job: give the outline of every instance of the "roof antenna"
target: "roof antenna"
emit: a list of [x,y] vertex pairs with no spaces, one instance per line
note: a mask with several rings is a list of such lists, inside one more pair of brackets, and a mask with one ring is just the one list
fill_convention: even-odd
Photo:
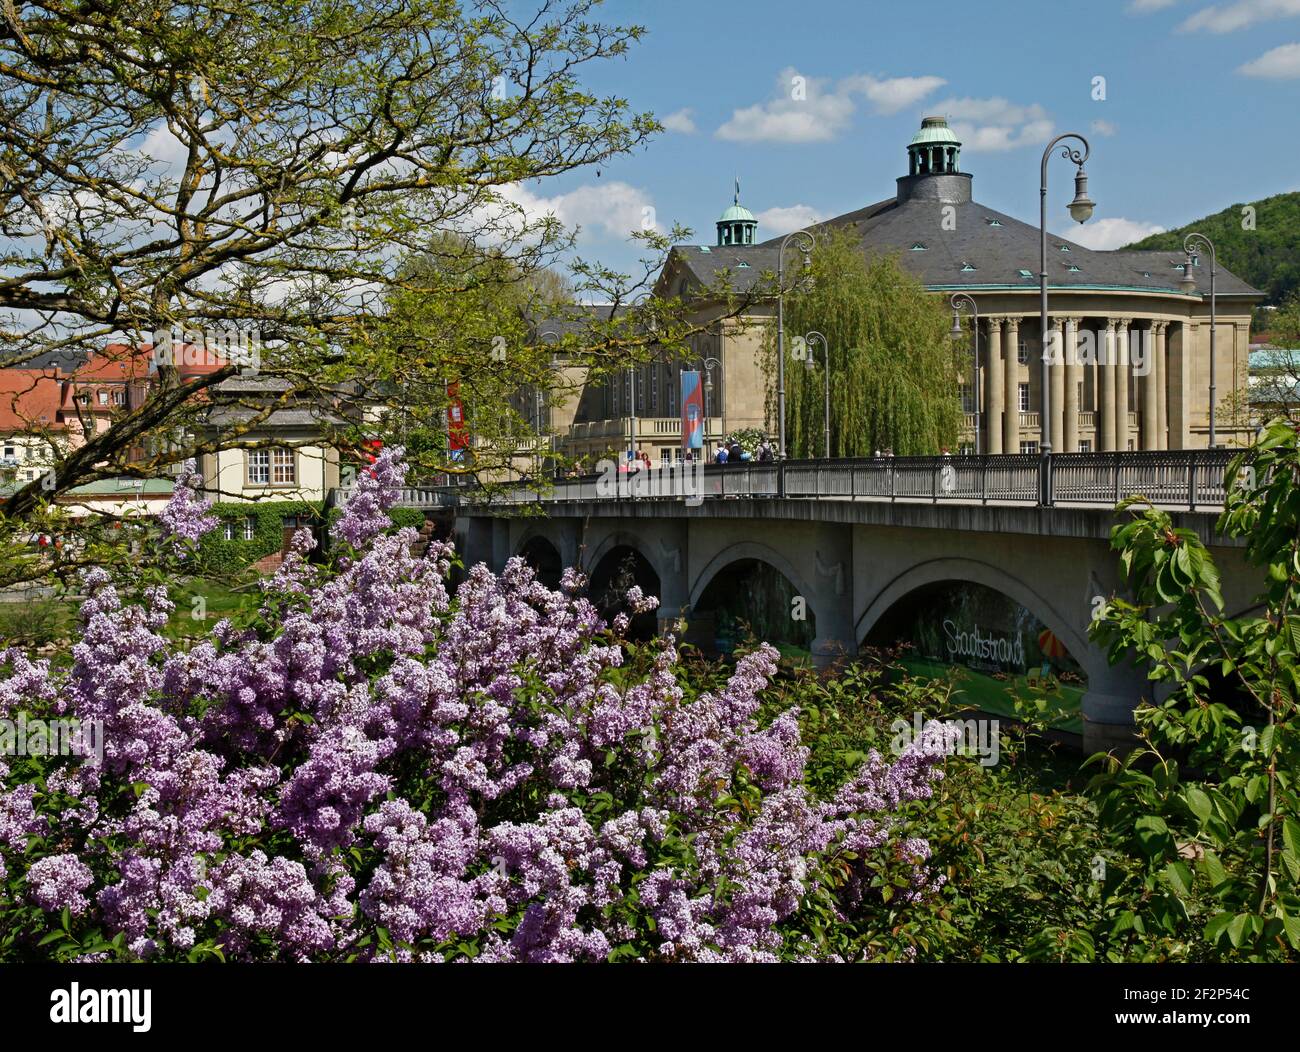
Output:
[[733,203],[738,206],[739,205],[740,185],[738,174],[735,177],[735,192],[733,200]]

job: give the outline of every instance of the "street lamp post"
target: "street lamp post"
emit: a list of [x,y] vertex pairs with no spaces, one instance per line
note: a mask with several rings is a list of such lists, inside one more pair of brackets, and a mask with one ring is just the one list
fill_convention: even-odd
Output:
[[960,319],[960,311],[967,306],[973,315],[974,343],[974,363],[972,388],[975,420],[974,433],[974,449],[976,456],[981,454],[981,404],[979,346],[979,309],[973,298],[964,293],[954,293],[950,299],[953,312],[953,324],[950,334],[955,341],[961,339],[964,335]]
[[824,419],[823,423],[824,443],[824,458],[829,459],[831,455],[830,436],[830,388],[829,347],[825,336],[817,331],[811,331],[804,336],[805,343],[809,348],[808,362],[811,366],[813,361],[811,346],[815,340],[820,340],[823,350],[824,376]]
[[[631,364],[628,369],[629,380],[630,442],[630,456],[632,460],[636,460],[637,448],[637,427],[636,364]],[[634,297],[627,306],[630,310],[652,295],[651,291],[646,290]],[[649,329],[653,333],[657,333],[657,324],[652,316]]]
[[[535,418],[535,430],[540,440],[543,409],[545,403],[550,446],[552,455],[551,459],[554,466],[555,438],[553,431],[553,401],[546,397],[543,387],[538,384],[535,394],[536,403]],[[552,330],[538,332],[538,339],[545,341],[549,338],[554,340],[563,338],[559,332]],[[535,460],[539,463],[534,472],[540,476],[540,455],[535,445]],[[553,373],[554,367],[554,353],[547,359]]]
[[815,243],[813,235],[805,229],[787,234],[781,243],[778,258],[777,270],[778,292],[777,300],[778,386],[778,460],[786,459],[786,405],[784,339],[784,258],[787,245],[792,239],[797,240],[803,252],[803,263],[805,270],[811,269],[811,252]]
[[[709,447],[708,425],[711,417],[710,405],[713,388],[712,374],[710,370],[715,368],[721,373],[723,368],[722,363],[718,358],[710,356],[703,359],[702,364],[704,372],[703,384],[705,401],[704,446],[702,453],[707,463]],[[724,398],[722,417],[722,429],[724,438],[726,433],[725,422],[725,400]]]
[[1195,290],[1196,284],[1192,274],[1196,252],[1193,245],[1198,242],[1204,245],[1209,251],[1211,263],[1210,274],[1210,308],[1211,318],[1210,341],[1209,382],[1209,448],[1213,449],[1216,445],[1216,353],[1217,303],[1216,293],[1217,253],[1213,243],[1206,235],[1193,231],[1186,236],[1184,244],[1186,259],[1184,266],[1184,276],[1181,283],[1185,291],[1191,292]]
[[1046,466],[1052,450],[1051,439],[1051,406],[1050,357],[1048,347],[1047,236],[1047,165],[1052,152],[1061,142],[1070,139],[1077,139],[1083,145],[1083,153],[1069,146],[1061,147],[1061,155],[1077,165],[1075,180],[1075,197],[1069,206],[1070,216],[1080,223],[1086,222],[1093,212],[1094,202],[1088,197],[1087,180],[1084,165],[1090,155],[1090,146],[1086,138],[1076,133],[1065,133],[1052,140],[1043,151],[1040,169],[1040,326],[1041,389],[1040,450],[1044,465],[1041,480],[1041,500],[1045,504],[1048,498],[1048,476]]

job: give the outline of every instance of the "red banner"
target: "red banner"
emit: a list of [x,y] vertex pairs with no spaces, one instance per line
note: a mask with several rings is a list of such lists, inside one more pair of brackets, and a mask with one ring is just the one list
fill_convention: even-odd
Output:
[[458,396],[459,382],[450,382],[447,387],[448,402],[447,417],[449,448],[453,454],[468,449],[469,445],[469,433],[464,418],[464,408]]

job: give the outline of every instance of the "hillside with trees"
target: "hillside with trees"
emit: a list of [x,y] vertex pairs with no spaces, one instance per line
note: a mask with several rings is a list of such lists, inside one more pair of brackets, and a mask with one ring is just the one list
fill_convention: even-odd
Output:
[[1300,291],[1300,192],[1292,192],[1266,198],[1249,204],[1254,210],[1254,224],[1244,224],[1246,203],[1239,203],[1173,230],[1153,235],[1128,245],[1127,249],[1164,249],[1181,251],[1185,236],[1194,230],[1205,234],[1215,243],[1220,263],[1235,274],[1267,294],[1269,304],[1277,306]]

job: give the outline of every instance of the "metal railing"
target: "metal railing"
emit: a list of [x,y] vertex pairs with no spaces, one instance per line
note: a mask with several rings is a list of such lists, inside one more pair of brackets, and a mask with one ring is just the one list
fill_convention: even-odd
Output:
[[[1038,454],[925,457],[888,457],[716,465],[680,464],[624,473],[556,480],[547,490],[522,485],[492,496],[493,503],[670,499],[776,498],[863,501],[1098,506],[1111,506],[1129,495],[1140,494],[1158,505],[1189,510],[1222,508],[1225,498],[1224,475],[1234,450],[1051,454],[1047,459]],[[460,492],[460,503],[476,502],[472,492]]]

